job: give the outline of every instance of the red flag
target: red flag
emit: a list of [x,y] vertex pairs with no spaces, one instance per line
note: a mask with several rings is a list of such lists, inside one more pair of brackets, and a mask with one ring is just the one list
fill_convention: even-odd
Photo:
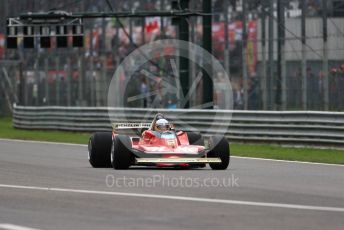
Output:
[[145,30],[147,33],[156,32],[154,31],[159,30],[160,24],[160,18],[158,17],[150,17],[146,19]]

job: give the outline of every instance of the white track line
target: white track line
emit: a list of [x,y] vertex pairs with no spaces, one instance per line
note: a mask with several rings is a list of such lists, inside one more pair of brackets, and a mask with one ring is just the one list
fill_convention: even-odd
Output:
[[59,145],[74,146],[87,147],[87,145],[85,144],[75,144],[71,143],[57,142],[42,141],[28,140],[11,139],[0,138],[0,141],[15,142],[31,143],[36,144],[48,144]]
[[111,196],[124,196],[129,197],[150,198],[155,199],[176,200],[189,201],[209,203],[232,204],[237,205],[251,206],[277,208],[294,209],[305,210],[317,211],[338,212],[344,212],[344,207],[336,207],[316,206],[304,205],[292,204],[278,203],[258,202],[235,200],[204,198],[195,197],[177,196],[150,194],[135,193],[115,192],[106,191],[86,190],[75,189],[59,188],[40,187],[32,186],[24,186],[18,185],[0,184],[0,188],[22,189],[31,190],[50,191],[59,192],[64,192],[84,194],[104,195]]
[[0,229],[9,230],[39,230],[37,229],[32,228],[16,225],[15,225],[7,223],[1,223],[0,225]]
[[231,158],[244,159],[256,160],[269,161],[280,162],[289,163],[293,163],[308,164],[315,165],[332,166],[337,166],[344,167],[344,165],[339,164],[323,163],[311,162],[299,161],[285,160],[271,159],[267,158],[263,158],[245,157],[235,156],[231,156]]
[[[231,158],[245,159],[256,160],[271,161],[289,163],[294,163],[307,164],[314,165],[333,166],[337,166],[344,167],[344,165],[336,164],[325,163],[309,162],[301,161],[281,160],[265,158],[244,157],[236,156],[231,156]],[[0,141],[17,142],[29,143],[38,144],[46,144],[61,145],[72,146],[87,147],[87,145],[81,144],[77,144],[60,142],[56,142],[40,141],[28,140],[10,139],[0,138]]]

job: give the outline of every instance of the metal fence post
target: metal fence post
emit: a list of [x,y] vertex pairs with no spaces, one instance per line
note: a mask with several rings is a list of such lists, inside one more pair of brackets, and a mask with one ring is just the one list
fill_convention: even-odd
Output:
[[247,110],[248,108],[248,77],[246,61],[246,53],[247,37],[246,20],[247,14],[246,16],[247,11],[247,9],[246,11],[247,5],[246,0],[242,0],[242,6],[243,10],[242,17],[242,59],[242,75],[243,79],[244,99],[244,109]]
[[60,64],[60,59],[58,55],[56,55],[55,62],[55,66],[56,64],[55,69],[56,73],[55,76],[56,90],[55,94],[56,96],[56,100],[55,104],[58,105],[60,105],[60,78],[59,74]]
[[261,84],[260,83],[262,94],[262,100],[263,110],[267,110],[268,106],[268,99],[267,84],[267,80],[266,61],[266,16],[265,9],[263,9],[261,13],[261,37],[262,49],[261,54],[262,62],[261,60],[262,65]]
[[45,103],[46,105],[50,105],[50,96],[49,87],[50,89],[49,84],[49,56],[47,56],[44,60],[44,64],[45,80]]
[[301,26],[301,32],[302,52],[302,65],[301,69],[302,81],[302,108],[303,110],[307,110],[307,90],[308,92],[307,83],[307,73],[306,48],[306,4],[306,0],[301,0],[302,6]]
[[274,70],[274,53],[273,55],[274,49],[274,22],[273,24],[274,10],[273,6],[274,4],[274,0],[269,0],[269,23],[268,27],[269,35],[269,42],[268,46],[269,58],[269,66],[268,71],[269,69],[268,78],[268,82],[267,86],[269,90],[269,96],[268,105],[269,103],[268,109],[272,109],[272,105],[273,99],[272,101],[273,94],[273,90]]
[[225,70],[229,78],[230,78],[230,59],[229,46],[228,29],[228,20],[229,20],[228,16],[229,0],[225,0],[224,3],[224,8],[223,12],[224,16],[224,47],[225,45],[224,54],[224,64]]
[[66,77],[67,91],[67,106],[71,106],[71,81],[72,75],[71,58],[69,57],[67,57],[67,67],[66,65],[67,71]]
[[322,13],[323,33],[323,64],[322,68],[323,76],[323,84],[324,82],[323,88],[324,106],[324,110],[327,111],[329,110],[329,83],[328,64],[328,46],[327,35],[328,37],[327,30],[327,2],[326,0],[322,0]]

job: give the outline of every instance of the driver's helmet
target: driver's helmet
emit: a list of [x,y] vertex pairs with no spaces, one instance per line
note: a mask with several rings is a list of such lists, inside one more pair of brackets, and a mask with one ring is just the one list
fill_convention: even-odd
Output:
[[171,127],[169,122],[165,119],[162,118],[162,119],[157,120],[155,126],[155,131],[163,132],[166,131],[170,130],[170,126]]

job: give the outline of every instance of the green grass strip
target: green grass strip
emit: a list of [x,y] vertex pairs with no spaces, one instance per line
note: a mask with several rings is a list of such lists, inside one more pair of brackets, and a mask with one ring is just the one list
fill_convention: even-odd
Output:
[[231,149],[232,155],[247,157],[265,158],[283,160],[299,161],[312,162],[324,163],[337,164],[344,164],[344,150],[323,149],[319,149],[303,147],[284,147],[272,145],[261,145],[239,144],[232,144]]
[[87,144],[90,134],[88,133],[73,132],[57,131],[32,130],[25,130],[13,128],[11,118],[0,118],[0,138],[30,140],[44,141],[57,142],[73,143],[80,144]]

